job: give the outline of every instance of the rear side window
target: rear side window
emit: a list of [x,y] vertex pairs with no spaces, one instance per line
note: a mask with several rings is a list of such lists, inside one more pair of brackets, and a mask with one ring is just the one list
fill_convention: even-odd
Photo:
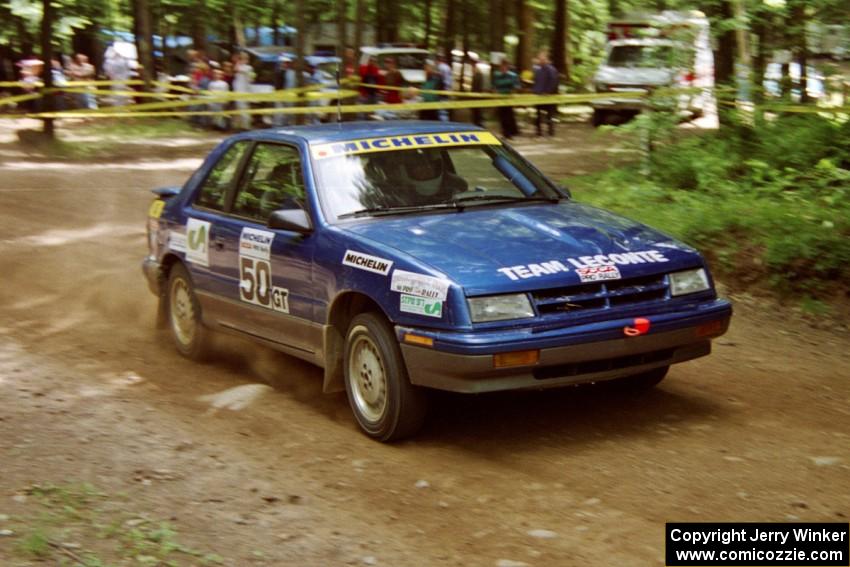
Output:
[[254,219],[265,224],[272,212],[281,209],[293,209],[304,208],[304,200],[305,192],[299,152],[295,147],[276,144],[257,144],[241,181],[232,210],[233,214]]
[[224,210],[228,190],[232,183],[237,172],[243,156],[250,143],[243,141],[236,143],[226,151],[212,169],[203,184],[196,198],[195,205],[202,207],[221,211]]

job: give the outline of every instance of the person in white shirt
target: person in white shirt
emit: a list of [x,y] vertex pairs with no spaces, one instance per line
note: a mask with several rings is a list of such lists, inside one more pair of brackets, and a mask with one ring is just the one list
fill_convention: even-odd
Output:
[[[255,74],[253,68],[250,64],[249,54],[243,52],[237,55],[234,67],[233,92],[247,93],[251,91],[251,86],[253,82]],[[236,119],[236,127],[242,129],[249,129],[251,125],[251,116],[247,113],[240,113]],[[249,103],[242,100],[236,100],[236,109],[245,110],[249,109]]]
[[[126,91],[129,87],[124,83],[130,79],[132,73],[129,61],[118,52],[114,47],[110,47],[107,51],[106,58],[104,65],[104,70],[109,79],[115,82],[110,88],[114,91]],[[113,104],[119,106],[127,104],[128,100],[125,96],[117,95],[113,97]]]
[[[213,96],[230,91],[230,86],[224,79],[224,75],[223,71],[219,69],[213,70],[212,79],[206,88]],[[227,130],[227,118],[222,115],[212,117],[212,124],[216,129],[223,130]],[[208,110],[215,112],[220,112],[224,110],[225,102],[214,102],[207,105]]]

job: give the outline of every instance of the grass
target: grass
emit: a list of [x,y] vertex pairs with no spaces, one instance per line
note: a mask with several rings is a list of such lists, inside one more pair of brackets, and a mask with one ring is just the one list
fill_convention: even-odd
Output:
[[850,125],[829,122],[817,117],[793,117],[755,128],[732,127],[723,132],[669,141],[658,146],[651,156],[648,172],[641,168],[646,164],[636,164],[570,180],[570,186],[578,200],[619,212],[668,233],[701,250],[724,281],[740,288],[763,287],[786,297],[799,297],[799,307],[806,313],[823,314],[831,301],[846,299],[850,290]]
[[70,483],[58,485],[35,485],[26,490],[35,505],[30,517],[20,517],[15,525],[16,541],[12,548],[19,559],[29,559],[61,565],[82,565],[86,567],[103,567],[108,565],[125,564],[177,567],[183,564],[200,565],[217,565],[223,563],[223,558],[213,553],[200,552],[181,543],[177,528],[170,522],[148,518],[142,515],[129,512],[126,505],[115,507],[115,502],[126,498],[108,495],[85,483]]

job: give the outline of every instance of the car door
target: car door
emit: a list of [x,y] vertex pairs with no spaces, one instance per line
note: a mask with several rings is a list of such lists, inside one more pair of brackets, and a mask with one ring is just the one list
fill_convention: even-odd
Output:
[[234,262],[235,251],[228,252],[223,246],[224,226],[223,219],[251,145],[251,141],[237,141],[224,151],[201,183],[185,211],[187,215],[185,232],[171,235],[172,247],[185,252],[186,263],[192,276],[205,318],[210,323],[214,323],[218,316],[222,297],[227,297],[230,291],[226,267]]
[[301,156],[297,147],[281,143],[259,142],[254,145],[237,186],[232,204],[219,232],[227,262],[223,274],[229,285],[228,297],[233,299],[234,308],[228,319],[221,322],[226,326],[285,346],[313,353],[320,347],[321,327],[313,322],[312,268],[314,240],[311,236],[290,231],[269,229],[266,224],[272,212],[283,209],[304,209],[307,201],[301,163]]

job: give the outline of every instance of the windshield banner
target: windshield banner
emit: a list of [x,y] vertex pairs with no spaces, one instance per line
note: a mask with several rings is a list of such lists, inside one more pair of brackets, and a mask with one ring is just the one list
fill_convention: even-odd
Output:
[[502,145],[497,137],[490,132],[475,131],[471,132],[459,132],[432,134],[402,135],[319,144],[311,146],[311,152],[314,159],[320,159],[345,155],[398,150],[406,150],[425,147],[443,147],[473,145]]

